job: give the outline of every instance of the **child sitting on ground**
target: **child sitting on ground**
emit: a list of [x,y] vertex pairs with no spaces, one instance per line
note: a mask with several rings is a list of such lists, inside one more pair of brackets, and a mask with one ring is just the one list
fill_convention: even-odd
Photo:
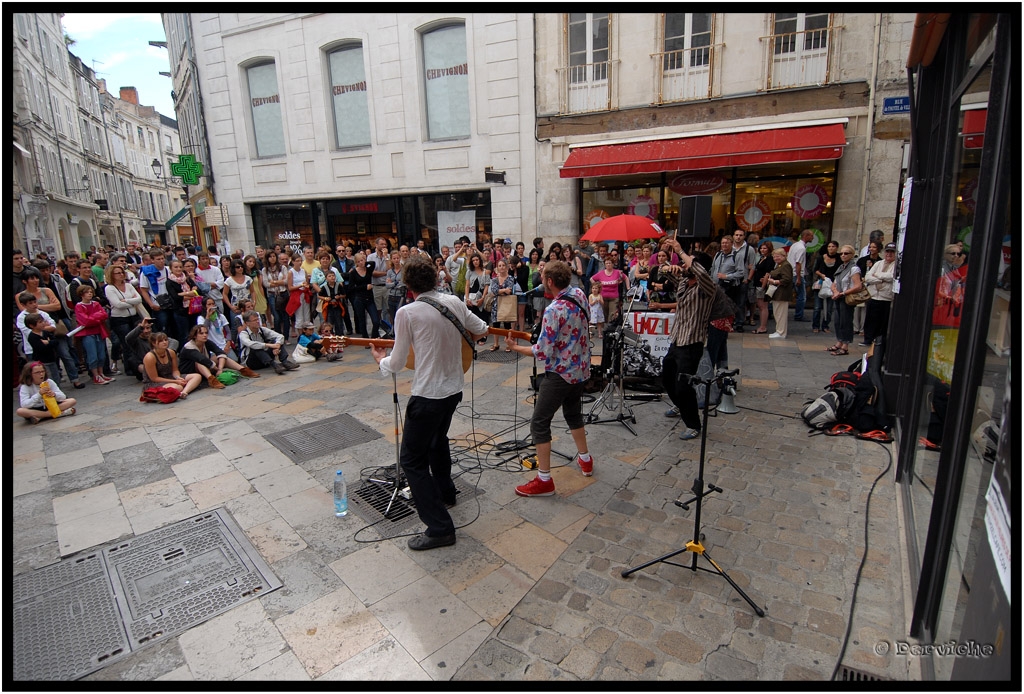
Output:
[[323,350],[323,342],[321,336],[314,331],[314,324],[310,322],[306,322],[300,325],[300,332],[298,340],[298,345],[305,348],[309,355],[318,360]]
[[333,327],[332,323],[326,322],[322,322],[320,330],[320,334],[322,342],[322,353],[329,362],[337,361],[342,359],[343,348],[337,344],[333,344],[329,338],[334,338]]
[[[57,416],[73,416],[76,412],[75,408],[76,400],[66,396],[52,379],[47,378],[47,369],[40,361],[32,361],[22,369],[20,381],[20,405],[15,414],[24,418],[28,424],[37,424],[40,420],[53,418]],[[44,396],[54,396],[58,407],[52,413],[44,400]]]

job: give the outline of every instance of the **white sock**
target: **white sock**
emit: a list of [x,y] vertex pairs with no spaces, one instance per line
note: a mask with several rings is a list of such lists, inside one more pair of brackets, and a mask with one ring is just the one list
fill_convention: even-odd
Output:
[[578,453],[578,457],[580,461],[584,462],[588,462],[592,459],[589,453]]
[[550,471],[546,472],[538,470],[538,478],[542,481],[546,482],[551,480],[551,476]]

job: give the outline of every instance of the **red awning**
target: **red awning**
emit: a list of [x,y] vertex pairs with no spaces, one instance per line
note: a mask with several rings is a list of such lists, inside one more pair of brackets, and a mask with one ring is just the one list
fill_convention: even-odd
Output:
[[846,144],[843,124],[836,124],[774,129],[618,144],[575,147],[560,170],[561,178],[577,178],[668,171],[681,171],[804,161],[839,159]]
[[964,137],[964,147],[973,149],[983,147],[985,129],[987,116],[987,109],[975,109],[973,110],[964,111],[962,133]]

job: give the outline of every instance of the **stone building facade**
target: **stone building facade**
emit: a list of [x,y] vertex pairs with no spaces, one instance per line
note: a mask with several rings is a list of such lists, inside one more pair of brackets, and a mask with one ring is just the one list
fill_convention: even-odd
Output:
[[194,13],[190,17],[205,123],[211,142],[210,160],[216,202],[226,206],[230,220],[226,235],[230,245],[326,243],[370,244],[381,235],[393,245],[423,241],[436,251],[458,229],[480,239],[533,237],[536,226],[536,163],[534,157],[533,15],[422,12],[405,14]]

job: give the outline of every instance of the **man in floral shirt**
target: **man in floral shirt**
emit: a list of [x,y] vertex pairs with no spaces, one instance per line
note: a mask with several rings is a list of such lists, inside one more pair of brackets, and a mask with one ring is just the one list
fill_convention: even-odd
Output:
[[527,483],[516,487],[515,492],[521,496],[549,496],[555,494],[550,472],[551,452],[551,421],[560,407],[578,451],[576,460],[583,475],[590,477],[593,471],[593,459],[589,455],[582,411],[582,396],[584,384],[590,377],[591,351],[588,326],[587,299],[581,289],[570,286],[571,270],[563,261],[552,261],[545,265],[541,280],[546,294],[554,297],[542,317],[542,328],[536,345],[520,347],[512,336],[506,337],[506,346],[526,356],[533,356],[542,362],[545,372],[540,382],[531,424],[531,433],[537,456],[538,476]]

